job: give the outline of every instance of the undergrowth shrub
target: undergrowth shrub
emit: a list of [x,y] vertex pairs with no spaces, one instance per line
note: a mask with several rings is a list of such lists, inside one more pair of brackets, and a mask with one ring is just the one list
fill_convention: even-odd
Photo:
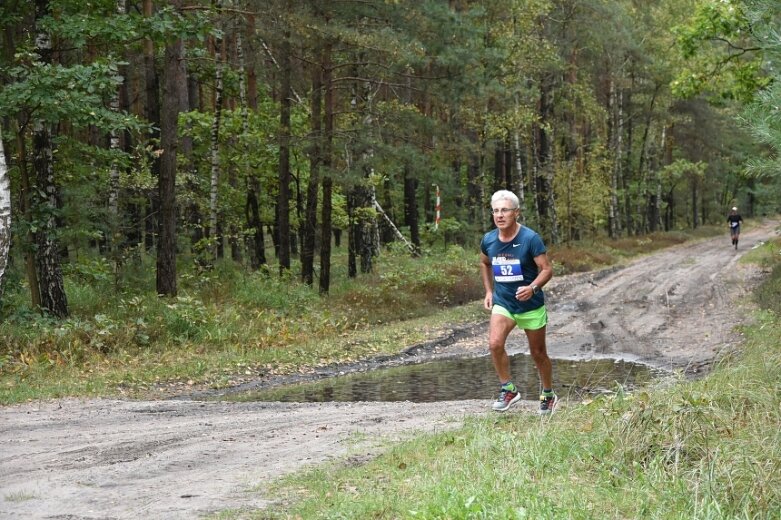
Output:
[[465,251],[461,246],[450,246],[443,251],[428,257],[413,257],[407,254],[394,256],[378,268],[378,273],[369,277],[370,283],[361,283],[360,279],[349,285],[343,285],[341,290],[333,298],[337,307],[343,303],[352,309],[372,309],[365,317],[370,321],[389,321],[430,314],[438,309],[467,303],[484,296],[478,268],[478,253]]
[[773,311],[776,315],[781,316],[781,239],[777,239],[763,244],[756,254],[760,256],[758,260],[763,267],[770,270],[770,274],[767,278],[754,293],[755,300],[762,308]]
[[234,300],[237,304],[248,308],[285,310],[294,309],[306,309],[320,305],[320,298],[316,288],[310,287],[303,283],[293,273],[287,273],[282,276],[261,272],[247,273],[237,276],[226,286],[230,288],[230,294],[224,297]]
[[189,296],[178,296],[174,300],[165,302],[161,309],[161,324],[169,339],[175,342],[197,341],[206,339],[215,315],[199,299]]
[[585,249],[566,245],[551,247],[548,255],[554,268],[555,275],[560,275],[579,272],[585,272],[602,266],[606,266],[615,262],[616,256],[612,254],[607,250],[597,246]]

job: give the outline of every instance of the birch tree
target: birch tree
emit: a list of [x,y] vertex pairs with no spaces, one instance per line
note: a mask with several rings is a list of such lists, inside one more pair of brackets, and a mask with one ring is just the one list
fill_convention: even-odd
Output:
[[[291,84],[291,36],[290,29],[286,27],[283,32],[280,53],[281,80],[280,89],[280,121],[278,178],[279,188],[277,203],[277,220],[279,251],[278,257],[280,274],[289,270],[291,265],[290,248],[290,182],[291,178],[290,159],[291,124],[291,98],[293,94]],[[292,3],[288,0],[285,4],[286,11],[290,13]]]
[[[220,172],[219,149],[219,135],[223,104],[223,57],[225,53],[225,39],[217,36],[214,41],[215,77],[214,112],[210,137],[210,153],[211,165],[209,211],[209,238],[211,242],[212,256],[212,263],[217,260],[219,248],[219,241],[217,224],[218,218],[218,193]],[[221,6],[219,1],[217,7],[218,11]]]
[[[54,178],[53,147],[50,123],[39,116],[33,122],[33,162],[36,175],[37,194],[34,198],[39,217],[39,225],[35,237],[36,248],[35,259],[40,285],[42,308],[54,316],[65,317],[69,314],[67,300],[59,257],[60,248],[56,238],[56,230],[55,213],[57,209],[58,189]],[[50,36],[45,30],[39,29],[36,34],[35,47],[42,63],[49,66],[52,62],[52,44]],[[50,6],[48,0],[35,0],[35,18],[38,23],[50,14]]]
[[2,128],[0,128],[0,297],[2,297],[3,289],[3,279],[7,264],[11,240],[11,200],[10,183],[7,165],[2,138]]

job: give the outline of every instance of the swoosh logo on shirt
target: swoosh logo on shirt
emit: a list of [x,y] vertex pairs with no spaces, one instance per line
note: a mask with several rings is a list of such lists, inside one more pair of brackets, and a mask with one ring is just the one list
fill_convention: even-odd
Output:
[[513,249],[514,248],[519,246],[522,244],[512,244]]

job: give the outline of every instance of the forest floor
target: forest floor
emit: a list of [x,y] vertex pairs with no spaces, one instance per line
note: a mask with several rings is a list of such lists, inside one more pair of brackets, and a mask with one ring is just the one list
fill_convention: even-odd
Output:
[[[145,400],[83,399],[71,398],[0,407],[0,518],[37,519],[125,519],[142,518],[193,519],[228,510],[263,509],[271,498],[264,490],[273,480],[327,460],[359,465],[392,443],[420,432],[442,431],[459,426],[466,416],[490,413],[491,395],[480,401],[457,401],[419,404],[402,402],[311,403],[226,402],[207,392]],[[732,249],[726,232],[717,238],[676,246],[608,270],[555,277],[546,288],[549,311],[549,352],[552,358],[587,359],[606,357],[634,361],[695,375],[705,373],[716,359],[739,346],[742,338],[734,326],[745,323],[750,314],[742,305],[751,305],[749,295],[764,273],[756,266],[738,263],[739,258],[757,244],[776,235],[778,222],[764,221],[744,230],[739,250]],[[398,357],[364,361],[353,366],[329,368],[332,373],[378,368],[431,358],[486,355],[486,323],[456,325],[442,332],[442,340],[413,348]],[[328,375],[323,373],[251,382],[242,389],[275,385],[287,380]],[[526,352],[525,337],[515,330],[507,343],[511,353]],[[525,402],[508,413],[531,413],[537,403]]]

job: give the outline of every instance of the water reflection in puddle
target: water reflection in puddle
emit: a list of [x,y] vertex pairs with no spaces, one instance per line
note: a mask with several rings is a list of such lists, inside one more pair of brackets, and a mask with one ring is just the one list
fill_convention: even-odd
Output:
[[[394,401],[429,402],[474,399],[492,399],[498,391],[498,384],[490,357],[442,360],[375,370],[327,378],[318,381],[232,395],[230,400],[249,401],[322,402]],[[648,383],[661,374],[644,365],[609,359],[583,361],[553,360],[555,386],[560,396],[579,398],[616,390],[619,385],[628,390]],[[539,395],[539,381],[536,369],[530,356],[521,354],[510,357],[515,385],[521,389],[523,399],[536,400]]]

